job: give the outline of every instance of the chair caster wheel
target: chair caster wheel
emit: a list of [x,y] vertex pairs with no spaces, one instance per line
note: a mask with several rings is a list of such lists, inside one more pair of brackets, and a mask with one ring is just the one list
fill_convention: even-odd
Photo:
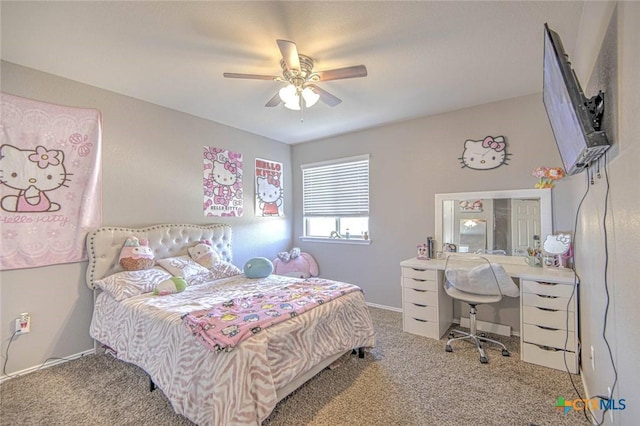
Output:
[[445,349],[447,353],[448,352],[452,352],[452,348],[451,345],[446,345]]
[[480,362],[483,364],[487,364],[488,362],[488,358],[486,357],[482,357],[482,355],[480,358]]
[[502,356],[507,357],[511,356],[510,355],[509,351],[505,349],[503,349],[502,352]]

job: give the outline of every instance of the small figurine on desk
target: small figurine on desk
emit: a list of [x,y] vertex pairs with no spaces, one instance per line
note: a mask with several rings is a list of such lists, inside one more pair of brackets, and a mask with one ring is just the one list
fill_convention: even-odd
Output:
[[428,254],[428,248],[427,244],[419,244],[417,247],[418,251],[418,254],[417,259],[427,260],[429,259]]

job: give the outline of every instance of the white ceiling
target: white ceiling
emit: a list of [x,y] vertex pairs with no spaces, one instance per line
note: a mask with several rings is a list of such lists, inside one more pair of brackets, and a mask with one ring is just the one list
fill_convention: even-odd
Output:
[[[538,1],[426,1],[284,2],[197,1],[91,2],[1,1],[1,55],[2,59],[198,116],[279,141],[293,144],[542,91],[542,47],[544,22],[560,34],[568,54],[572,53],[579,27],[584,2]],[[283,84],[271,81],[224,79],[223,72],[280,75],[280,53],[275,40],[280,38],[296,42],[300,53],[313,57],[317,71],[363,64],[368,68],[368,77],[319,83],[321,87],[344,100],[334,109],[320,103],[304,112],[304,122],[300,113],[283,107],[267,108],[263,106]]]

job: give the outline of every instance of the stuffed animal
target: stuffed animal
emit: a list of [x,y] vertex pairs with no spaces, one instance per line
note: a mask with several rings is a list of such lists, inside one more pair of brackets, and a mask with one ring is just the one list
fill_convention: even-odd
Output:
[[251,259],[245,263],[243,270],[244,274],[249,278],[263,278],[269,276],[273,272],[274,268],[273,264],[269,259],[262,257],[257,257]]
[[191,258],[199,264],[204,267],[208,269],[214,266],[219,259],[218,255],[210,245],[205,242],[202,242],[193,247],[188,248],[188,252]]
[[274,270],[274,274],[300,278],[308,278],[311,276],[319,276],[319,271],[318,266],[314,258],[310,254],[300,251],[300,249],[296,247],[291,250],[291,252],[282,252],[278,253],[277,258],[273,260]]
[[155,295],[163,296],[164,295],[172,294],[181,292],[185,290],[187,286],[186,280],[181,277],[172,277],[168,279],[161,282],[155,289],[153,293]]
[[148,269],[154,266],[155,262],[154,254],[152,250],[148,245],[148,240],[141,240],[134,236],[131,237],[128,237],[120,253],[119,262],[123,269],[128,271],[132,271]]

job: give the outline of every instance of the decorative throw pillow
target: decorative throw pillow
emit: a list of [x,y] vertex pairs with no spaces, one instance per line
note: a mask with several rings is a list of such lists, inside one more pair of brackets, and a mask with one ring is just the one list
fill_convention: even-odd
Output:
[[198,264],[187,255],[168,258],[158,260],[157,263],[165,269],[172,275],[176,277],[181,277],[188,280],[190,277],[201,274],[205,274],[209,272],[208,269]]
[[148,269],[154,266],[155,262],[153,250],[148,245],[148,240],[142,240],[134,236],[131,237],[128,237],[120,253],[119,262],[122,267],[125,271],[132,271]]
[[187,288],[187,283],[185,279],[181,277],[172,277],[164,281],[163,281],[157,285],[153,293],[155,295],[163,296],[165,295],[178,293],[183,291]]
[[210,268],[220,259],[218,255],[212,247],[206,243],[202,242],[193,247],[188,248],[188,252],[191,258],[197,262],[197,263],[206,268]]
[[237,267],[233,264],[222,260],[217,261],[209,270],[213,279],[217,279],[226,278],[242,274],[243,272]]
[[251,259],[245,263],[243,270],[245,275],[249,278],[263,278],[268,276],[272,273],[274,268],[273,263],[269,259],[262,257],[257,257]]

